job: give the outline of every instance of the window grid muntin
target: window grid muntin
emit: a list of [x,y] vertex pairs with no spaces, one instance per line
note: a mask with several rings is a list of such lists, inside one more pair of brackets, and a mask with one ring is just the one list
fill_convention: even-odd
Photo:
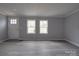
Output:
[[36,23],[35,25],[36,21],[34,20],[27,20],[27,33],[30,34],[35,34],[35,27]]
[[10,24],[17,24],[17,19],[10,19]]
[[47,34],[48,32],[48,20],[40,20],[40,34]]

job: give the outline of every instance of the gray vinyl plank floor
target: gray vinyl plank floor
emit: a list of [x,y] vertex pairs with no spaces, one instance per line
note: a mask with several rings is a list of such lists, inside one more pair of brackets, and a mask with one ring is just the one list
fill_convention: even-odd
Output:
[[15,41],[11,40],[13,41],[9,40],[11,41],[6,41],[2,43],[0,43],[0,56],[74,56],[78,55],[79,48],[65,41],[19,41],[13,40]]

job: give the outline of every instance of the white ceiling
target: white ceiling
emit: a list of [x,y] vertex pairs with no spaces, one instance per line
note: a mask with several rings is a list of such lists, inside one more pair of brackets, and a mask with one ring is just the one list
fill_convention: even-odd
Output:
[[37,3],[38,4],[34,3],[30,4],[32,3],[24,3],[26,4],[22,3],[23,4],[19,3],[20,4],[16,3],[17,4],[11,3],[10,4],[6,3],[2,4],[4,3],[0,3],[0,14],[7,15],[14,15],[12,16],[18,15],[31,16],[41,16],[54,17],[65,17],[69,15],[73,12],[79,9],[79,3],[72,3],[74,4],[70,3],[50,3],[52,4],[48,3],[44,3],[42,4],[40,3],[41,4]]

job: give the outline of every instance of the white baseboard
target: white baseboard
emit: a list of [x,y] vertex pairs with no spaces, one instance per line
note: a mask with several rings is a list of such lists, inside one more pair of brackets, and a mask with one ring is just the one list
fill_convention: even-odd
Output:
[[69,40],[65,40],[68,42],[78,47],[79,47],[79,43],[74,42],[74,41]]

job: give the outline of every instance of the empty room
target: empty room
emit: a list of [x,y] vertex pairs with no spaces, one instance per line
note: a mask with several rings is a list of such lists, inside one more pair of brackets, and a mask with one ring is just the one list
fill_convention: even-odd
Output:
[[79,3],[0,3],[0,56],[79,56]]

